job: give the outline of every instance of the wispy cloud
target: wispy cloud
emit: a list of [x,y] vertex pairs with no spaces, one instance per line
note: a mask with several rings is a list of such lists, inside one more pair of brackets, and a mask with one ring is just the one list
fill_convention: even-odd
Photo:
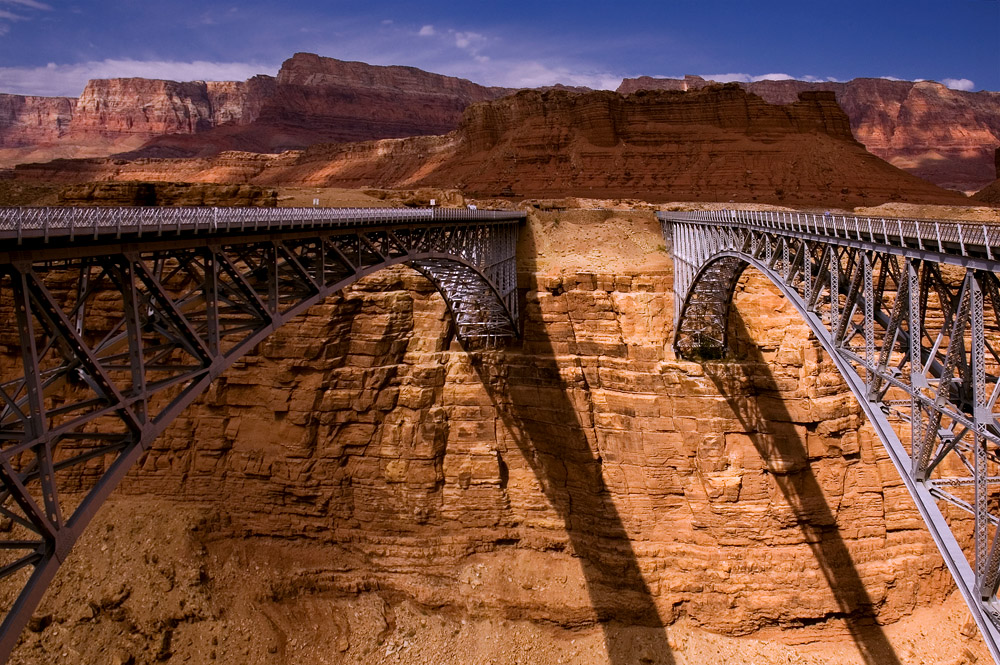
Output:
[[[19,11],[25,10],[29,15],[24,15],[3,9],[0,9],[0,21],[12,22],[29,20],[30,18],[30,10],[52,11],[52,7],[44,3],[37,0],[0,0],[0,6],[5,5]],[[0,36],[8,34],[11,28],[9,24],[0,22]]]
[[257,74],[275,74],[279,66],[250,63],[225,63],[201,61],[186,62],[119,60],[108,60],[65,65],[50,64],[44,67],[24,68],[0,67],[0,92],[16,94],[46,96],[79,96],[89,79],[135,77],[181,81],[206,80],[245,80]]
[[53,10],[50,5],[34,0],[0,0],[0,4],[17,5],[28,8],[49,11]]
[[768,80],[780,81],[785,80],[799,80],[812,82],[829,81],[837,80],[832,78],[822,78],[810,75],[798,76],[798,77],[783,73],[771,73],[760,75],[753,75],[745,73],[726,73],[722,74],[705,74],[701,75],[704,79],[722,83],[733,82],[742,82],[747,83]]
[[950,89],[964,91],[974,91],[975,86],[973,81],[965,78],[956,79],[952,78],[944,78],[940,82]]
[[[409,49],[409,63],[435,72],[466,78],[481,84],[508,87],[535,87],[559,84],[589,87],[597,89],[616,89],[624,76],[581,62],[551,61],[536,57],[511,55],[524,51],[503,36],[483,31],[427,24],[408,34],[420,37]],[[406,35],[397,34],[395,46],[398,50],[405,45]]]

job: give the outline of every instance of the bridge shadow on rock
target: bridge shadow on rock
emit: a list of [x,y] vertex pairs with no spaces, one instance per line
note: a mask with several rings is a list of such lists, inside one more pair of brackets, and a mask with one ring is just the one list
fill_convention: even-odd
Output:
[[[836,516],[826,499],[815,471],[810,464],[807,443],[796,428],[782,396],[781,384],[761,350],[752,339],[744,320],[734,306],[729,319],[731,345],[739,344],[735,354],[737,362],[705,362],[704,369],[751,440],[764,463],[764,468],[793,512],[804,541],[808,544],[836,601],[837,611],[825,617],[842,619],[864,661],[870,665],[901,665],[897,655],[875,617],[874,603],[838,529]],[[767,399],[767,414],[761,407],[760,398]]]
[[597,450],[593,427],[581,422],[581,413],[590,414],[588,388],[578,358],[574,364],[558,361],[537,311],[538,304],[528,304],[524,350],[475,353],[471,360],[509,434],[540,483],[546,497],[564,523],[573,555],[579,558],[594,614],[603,630],[609,665],[674,665],[676,661],[668,642],[666,628],[644,577],[624,523],[602,479],[602,461]]

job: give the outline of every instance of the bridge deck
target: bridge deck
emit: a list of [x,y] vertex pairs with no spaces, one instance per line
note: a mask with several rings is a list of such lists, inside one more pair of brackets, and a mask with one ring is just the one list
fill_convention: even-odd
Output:
[[0,209],[0,239],[16,239],[19,245],[30,239],[40,239],[54,243],[89,237],[93,238],[190,233],[228,233],[303,228],[352,228],[382,225],[445,223],[455,224],[523,220],[527,214],[522,211],[484,210],[460,208],[291,208],[201,207],[7,207]]
[[1000,223],[947,220],[861,216],[854,215],[767,211],[720,210],[722,211],[660,212],[656,214],[661,221],[680,222],[714,226],[718,228],[739,228],[759,230],[859,247],[877,248],[903,256],[934,258],[937,262],[981,267],[985,269],[1000,269]]

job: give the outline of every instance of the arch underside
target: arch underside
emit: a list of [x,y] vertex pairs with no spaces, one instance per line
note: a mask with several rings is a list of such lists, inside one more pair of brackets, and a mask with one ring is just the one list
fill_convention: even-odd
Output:
[[997,591],[1000,584],[1000,541],[998,537],[997,490],[1000,462],[996,403],[1000,385],[1000,281],[995,273],[940,265],[931,261],[756,232],[756,238],[716,232],[708,242],[685,253],[684,232],[690,240],[692,229],[674,230],[674,253],[685,291],[679,294],[674,343],[678,355],[695,360],[715,360],[727,356],[732,295],[744,270],[751,265],[765,275],[791,301],[838,368],[875,429],[916,504],[968,604],[995,659],[1000,639]]
[[425,228],[368,229],[314,233],[283,239],[259,238],[249,242],[201,243],[188,247],[95,253],[78,257],[70,249],[36,261],[0,266],[0,342],[8,355],[0,358],[0,577],[23,588],[0,628],[0,660],[7,657],[57,569],[101,504],[153,441],[213,380],[278,328],[328,296],[373,273],[402,263],[422,273],[439,290],[455,322],[455,334],[467,348],[488,345],[519,335],[515,269],[516,223],[486,223]]

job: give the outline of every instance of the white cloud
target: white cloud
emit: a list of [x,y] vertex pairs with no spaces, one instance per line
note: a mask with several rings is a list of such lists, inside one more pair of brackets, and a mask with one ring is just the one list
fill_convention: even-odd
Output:
[[455,44],[458,48],[475,51],[482,47],[487,41],[485,36],[481,34],[473,32],[454,32]]
[[734,82],[750,82],[754,78],[748,74],[742,73],[727,73],[725,74],[709,74],[699,75],[703,78],[707,80],[723,83]]
[[36,0],[0,0],[0,3],[5,4],[14,4],[29,8],[48,11],[52,10],[52,7]]
[[581,86],[596,89],[614,90],[621,84],[622,76],[606,72],[581,70],[562,65],[548,65],[537,61],[493,60],[478,67],[470,68],[463,75],[484,84],[508,87],[536,87],[560,84],[571,86]]
[[724,74],[711,74],[701,75],[704,79],[721,83],[734,82],[742,82],[746,83],[763,81],[768,80],[778,81],[789,80],[795,80],[809,82],[845,82],[834,77],[820,77],[813,75],[794,76],[784,73],[770,73],[762,75],[752,75],[744,73],[728,73]]
[[773,80],[777,81],[786,80],[794,80],[796,78],[784,73],[770,73],[765,75],[753,76],[751,80],[757,82],[755,81]]
[[426,37],[429,36],[434,36],[436,33],[434,26],[429,24],[421,27],[418,33],[418,35]]
[[972,91],[975,89],[974,82],[965,78],[956,79],[952,78],[942,79],[941,83],[950,89],[964,91]]
[[25,19],[25,17],[20,16],[10,12],[0,9],[0,19],[5,20],[16,21]]
[[265,73],[273,75],[278,70],[278,65],[264,65],[252,63],[223,63],[200,61],[186,62],[119,60],[105,60],[77,64],[59,65],[51,63],[44,67],[25,68],[11,67],[0,67],[0,93],[47,96],[79,96],[89,79],[135,77],[181,81],[208,80],[245,80],[257,74]]

